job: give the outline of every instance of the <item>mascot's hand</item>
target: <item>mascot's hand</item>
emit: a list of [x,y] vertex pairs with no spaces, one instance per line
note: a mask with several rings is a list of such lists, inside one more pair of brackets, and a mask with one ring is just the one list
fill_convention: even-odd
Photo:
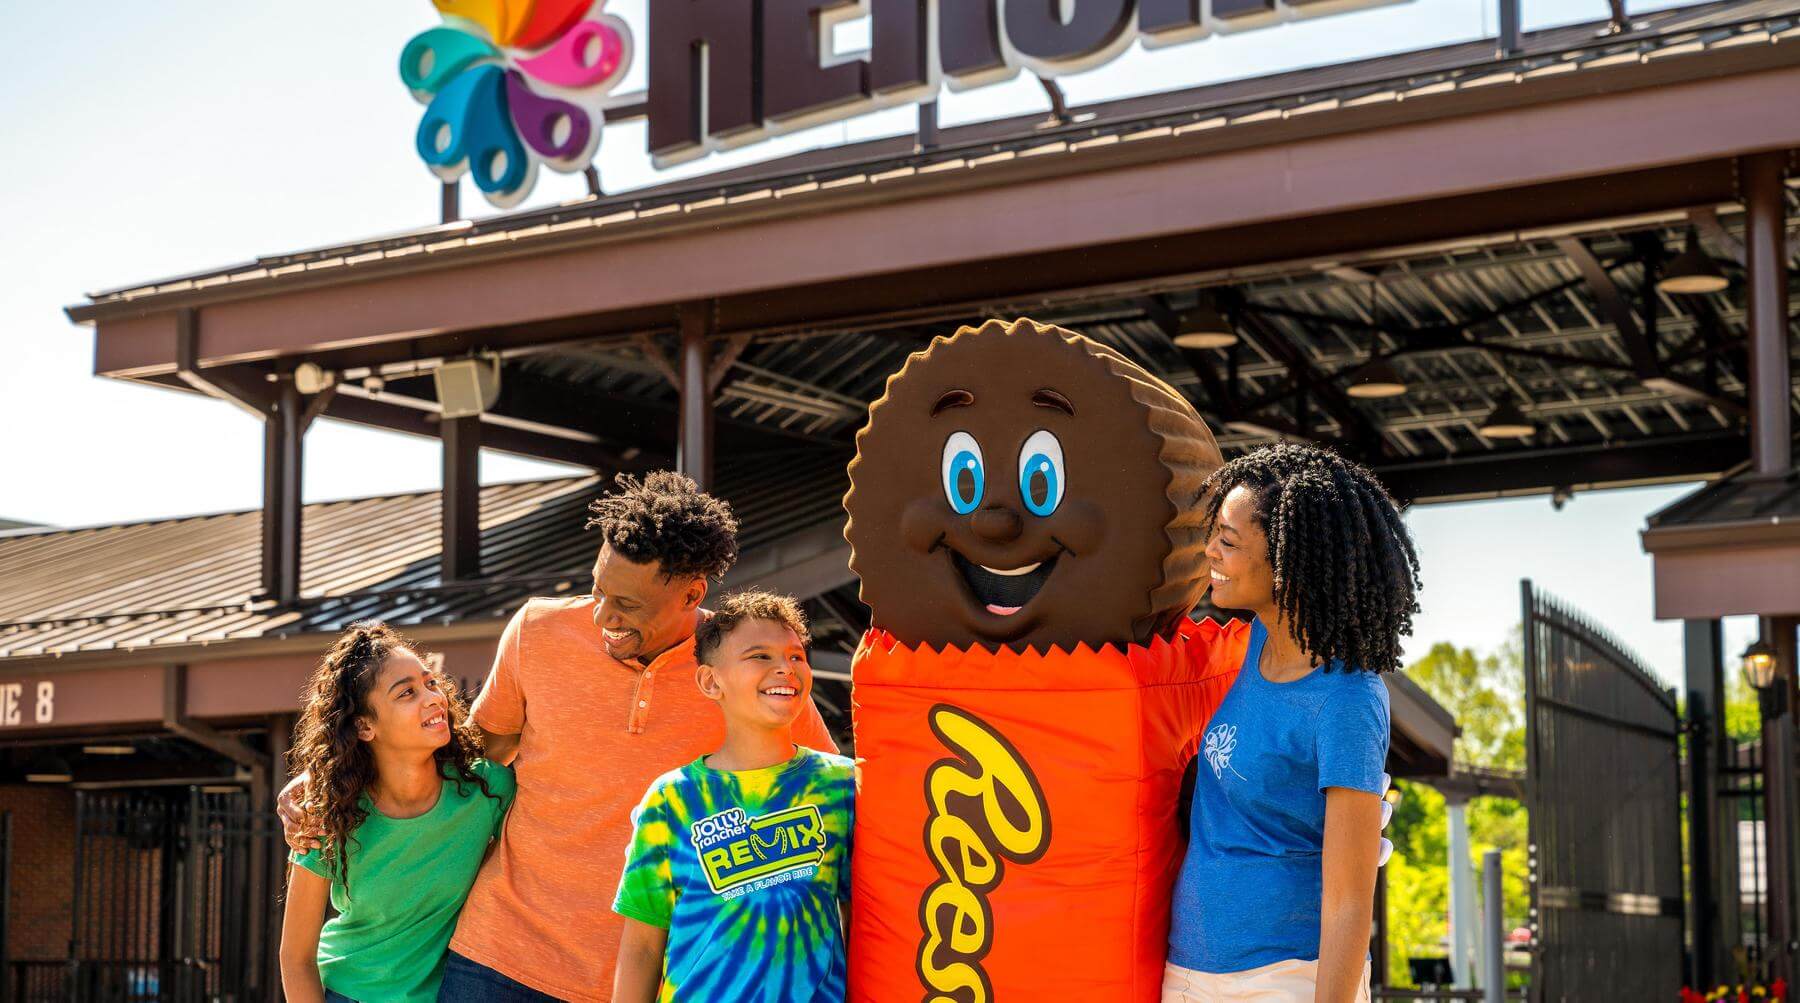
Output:
[[[1381,828],[1384,832],[1391,821],[1394,807],[1401,795],[1392,788],[1392,776],[1384,772],[1381,777],[1382,797],[1383,803]],[[1380,849],[1377,867],[1385,866],[1392,854],[1394,844],[1384,836],[1380,841]]]

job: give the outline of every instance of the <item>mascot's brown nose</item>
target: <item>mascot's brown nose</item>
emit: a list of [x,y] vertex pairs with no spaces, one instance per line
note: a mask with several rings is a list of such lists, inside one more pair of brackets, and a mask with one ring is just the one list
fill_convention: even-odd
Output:
[[1003,543],[1013,541],[1020,536],[1022,529],[1022,516],[1010,507],[1000,506],[992,506],[981,509],[972,516],[972,526],[977,534],[990,541]]

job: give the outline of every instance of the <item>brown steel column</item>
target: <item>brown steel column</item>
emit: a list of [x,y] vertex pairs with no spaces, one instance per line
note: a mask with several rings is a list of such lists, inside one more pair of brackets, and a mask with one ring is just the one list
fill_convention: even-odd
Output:
[[[264,857],[276,888],[285,890],[286,880],[286,855],[271,797],[263,802],[252,802],[253,817],[260,817],[260,822],[252,827],[253,836],[251,845]],[[267,1003],[278,1003],[283,998],[279,978],[279,946],[284,892],[279,896],[266,896],[257,919],[267,931],[263,956],[264,970],[270,973],[264,996]],[[290,777],[289,755],[295,724],[294,715],[275,715],[269,718],[269,775],[277,792]]]
[[1789,341],[1784,189],[1785,153],[1769,153],[1743,158],[1740,164],[1740,176],[1746,203],[1745,260],[1748,277],[1748,330],[1751,383],[1749,397],[1752,456],[1755,472],[1766,474],[1785,473],[1791,462],[1791,449]]
[[[1784,177],[1786,153],[1767,153],[1743,158],[1738,166],[1746,209],[1745,262],[1748,276],[1747,313],[1751,453],[1755,474],[1777,477],[1791,469],[1791,379],[1789,356]],[[1795,887],[1795,618],[1763,618],[1762,634],[1777,650],[1777,684],[1785,690],[1784,713],[1765,717],[1762,728],[1765,798],[1765,822],[1771,974],[1792,983],[1796,975],[1795,954],[1800,948],[1794,913]]]
[[440,421],[442,447],[442,483],[441,500],[442,524],[441,579],[446,582],[477,577],[480,573],[479,473],[480,421],[479,415]]
[[1762,637],[1774,645],[1777,657],[1777,683],[1785,692],[1785,712],[1764,723],[1765,817],[1769,891],[1767,896],[1771,944],[1775,945],[1773,975],[1792,984],[1800,967],[1796,965],[1796,953],[1800,951],[1800,935],[1796,931],[1795,898],[1795,774],[1796,740],[1795,717],[1796,666],[1796,617],[1780,617],[1761,620]]
[[264,594],[272,598],[280,595],[281,530],[282,460],[282,425],[278,400],[271,411],[263,417],[264,451],[261,527],[262,569],[261,580]]
[[265,540],[266,560],[272,560],[273,580],[272,596],[280,603],[292,603],[299,597],[301,568],[304,405],[291,377],[282,380],[273,415],[268,419],[275,429],[265,438],[265,447],[273,452],[264,459],[276,469],[265,471],[265,521],[270,507],[274,509],[272,525],[275,531],[273,541]]
[[708,376],[707,341],[717,329],[713,303],[685,305],[680,312],[680,423],[677,463],[679,470],[691,478],[704,490],[710,489],[713,457],[713,408]]
[[1795,974],[1794,869],[1794,762],[1796,754],[1793,703],[1795,662],[1794,619],[1764,617],[1761,621],[1761,637],[1775,646],[1777,654],[1777,675],[1775,685],[1787,690],[1786,706],[1777,713],[1764,713],[1761,730],[1765,800],[1765,852],[1766,900],[1771,978],[1780,978],[1792,983]]
[[1375,890],[1370,946],[1371,980],[1374,987],[1385,987],[1389,985],[1390,975],[1388,968],[1389,913],[1387,867],[1378,868]]
[[1715,986],[1718,973],[1730,971],[1728,943],[1720,933],[1728,927],[1727,910],[1737,911],[1735,899],[1727,905],[1720,898],[1718,847],[1722,838],[1735,839],[1735,825],[1722,826],[1717,764],[1726,756],[1721,705],[1724,690],[1721,623],[1716,619],[1691,619],[1684,622],[1689,803],[1688,846],[1688,897],[1693,948],[1691,962],[1690,985]]

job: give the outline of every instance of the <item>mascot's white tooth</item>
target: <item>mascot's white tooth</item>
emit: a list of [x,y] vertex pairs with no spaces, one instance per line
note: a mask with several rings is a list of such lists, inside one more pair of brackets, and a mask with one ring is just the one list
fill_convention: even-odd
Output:
[[985,571],[995,575],[1011,577],[1025,575],[1035,571],[1044,563],[1040,561],[1018,568],[1006,570],[985,566],[979,566]]

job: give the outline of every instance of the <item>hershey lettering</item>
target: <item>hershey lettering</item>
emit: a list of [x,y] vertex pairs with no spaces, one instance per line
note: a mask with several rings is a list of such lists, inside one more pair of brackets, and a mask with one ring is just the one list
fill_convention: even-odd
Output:
[[[959,91],[1007,79],[1024,69],[1044,78],[1083,71],[1112,60],[1140,37],[1147,46],[1174,44],[1219,31],[1250,30],[1289,19],[1381,5],[1405,0],[657,0],[649,5],[649,149],[657,166],[666,166],[772,134],[857,115],[875,108],[927,99],[944,83]],[[868,51],[841,58],[833,54],[832,33],[836,24],[867,17],[871,42]]]

